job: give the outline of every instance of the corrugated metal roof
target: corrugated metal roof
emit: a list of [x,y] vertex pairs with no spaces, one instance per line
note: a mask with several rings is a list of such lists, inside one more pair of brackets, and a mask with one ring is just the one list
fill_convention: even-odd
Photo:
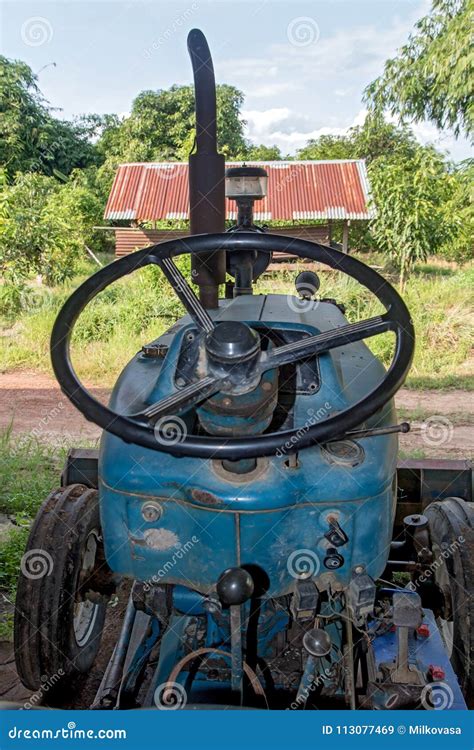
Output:
[[[373,211],[369,207],[370,189],[364,160],[332,160],[328,161],[263,161],[246,163],[266,168],[269,176],[267,197],[256,202],[254,216],[257,221],[275,220],[344,219],[367,219],[373,217]],[[142,221],[154,221],[162,219],[187,219],[189,215],[188,169],[187,163],[163,162],[122,164],[118,168],[104,214],[104,219],[117,220],[122,219]],[[226,201],[226,217],[231,220],[236,218],[235,201]],[[243,162],[229,162],[226,166],[240,166]]]

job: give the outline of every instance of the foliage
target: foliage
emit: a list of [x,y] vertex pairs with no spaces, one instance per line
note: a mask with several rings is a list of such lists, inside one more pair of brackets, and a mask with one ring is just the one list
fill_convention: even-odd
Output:
[[[180,160],[186,159],[193,147],[194,137],[194,91],[192,85],[181,86],[175,85],[166,90],[143,91],[134,100],[130,115],[121,121],[117,118],[109,116],[103,124],[102,132],[98,145],[99,151],[107,158],[122,161],[141,161]],[[240,110],[243,100],[243,94],[230,85],[217,85],[217,117],[218,147],[228,157],[234,156],[245,148],[245,142],[243,136],[243,123],[240,117]]]
[[[147,267],[102,292],[79,318],[72,348],[73,364],[86,383],[107,387],[114,383],[120,371],[144,343],[150,342],[163,333],[183,313],[183,309],[158,270]],[[472,342],[472,286],[474,282],[474,269],[471,263],[458,270],[445,261],[430,259],[429,265],[416,264],[405,284],[404,297],[412,314],[417,334],[417,349],[410,381],[426,387],[442,387],[447,384],[473,388],[472,370],[469,382],[468,360]],[[14,329],[5,319],[5,329],[0,337],[0,359],[5,369],[24,367],[50,372],[49,345],[50,332],[59,307],[83,279],[96,269],[87,261],[83,261],[81,274],[52,289],[33,306],[17,317]],[[380,310],[372,295],[355,282],[349,282],[337,272],[324,272],[321,277],[321,294],[346,304],[350,321],[379,314]],[[287,295],[294,291],[294,279],[301,265],[291,272],[280,271],[264,275],[257,283],[256,293],[279,293]],[[369,343],[387,365],[390,357],[392,336],[388,335],[373,338]],[[382,254],[363,256],[364,261],[374,264],[391,282],[397,279],[390,264]],[[189,259],[185,256],[179,260],[182,271],[189,276]]]
[[345,159],[364,159],[368,164],[379,157],[388,153],[404,158],[411,158],[415,152],[418,145],[413,133],[407,127],[398,127],[391,123],[386,122],[382,116],[367,116],[363,125],[350,128],[347,134],[338,136],[330,135],[324,135],[316,139],[312,139],[301,149],[297,153],[297,159],[314,159],[318,160]]
[[310,142],[298,152],[298,158],[317,159],[365,159],[367,163],[373,202],[377,212],[376,218],[370,223],[358,223],[351,228],[351,241],[359,250],[376,249],[386,252],[400,272],[402,283],[417,260],[423,260],[430,254],[441,252],[448,258],[467,259],[472,256],[472,206],[469,201],[469,178],[472,174],[472,168],[454,169],[445,159],[443,155],[430,146],[421,146],[408,128],[388,123],[378,114],[367,117],[363,125],[353,128],[345,136],[323,136]]
[[32,171],[61,178],[69,173],[76,167],[82,168],[97,162],[98,157],[95,146],[90,142],[88,129],[80,121],[73,123],[53,117],[37,86],[36,77],[26,63],[19,61],[12,61],[0,55],[0,168],[4,169],[10,181],[18,171]]
[[442,208],[447,189],[444,158],[433,148],[419,146],[411,160],[401,159],[391,154],[380,157],[370,165],[369,172],[374,202],[377,208],[377,214],[371,225],[371,232],[379,248],[389,256],[400,270],[400,281],[402,288],[407,274],[416,262],[425,260],[429,254],[436,253],[441,245],[445,228],[442,221]]
[[418,22],[406,45],[402,47],[396,57],[386,62],[383,74],[367,87],[365,94],[370,104],[379,111],[388,110],[394,115],[415,121],[432,120],[438,128],[452,127],[456,135],[463,132],[470,136],[474,131],[473,78],[474,72],[472,44],[472,0],[434,0],[430,13]]
[[20,173],[11,185],[5,184],[0,192],[0,268],[3,276],[12,283],[17,284],[21,291],[32,274],[40,274],[47,283],[59,283],[73,273],[78,256],[83,252],[84,242],[89,239],[92,225],[101,214],[101,206],[97,199],[84,182],[84,177],[76,172],[64,185],[51,177],[35,173]]
[[446,177],[446,197],[440,207],[444,238],[439,253],[447,259],[462,263],[472,259],[474,252],[473,248],[474,228],[474,208],[472,198],[472,187],[474,183],[474,160],[468,160],[455,167]]
[[255,146],[249,145],[243,153],[238,157],[243,159],[255,161],[278,161],[282,160],[282,155],[279,148],[275,145],[271,146],[266,146],[261,144]]
[[2,478],[2,484],[0,488],[0,513],[8,516],[15,525],[8,538],[0,542],[0,587],[12,594],[15,588],[19,570],[21,557],[25,547],[29,531],[29,527],[41,504],[59,482],[59,476],[66,452],[65,447],[54,448],[41,443],[30,435],[14,436],[10,428],[0,435],[0,474]]

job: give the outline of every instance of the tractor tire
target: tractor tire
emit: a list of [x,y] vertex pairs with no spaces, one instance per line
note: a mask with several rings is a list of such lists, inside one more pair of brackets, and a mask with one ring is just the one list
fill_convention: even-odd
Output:
[[22,558],[17,590],[14,627],[14,647],[17,670],[22,683],[28,688],[35,691],[53,683],[62,689],[70,687],[76,677],[90,669],[98,652],[105,617],[106,603],[102,601],[93,602],[78,596],[79,582],[87,578],[95,563],[98,549],[101,543],[98,492],[78,483],[52,492],[40,508],[30,532],[26,551]]
[[461,687],[467,693],[474,685],[474,505],[454,496],[442,501],[437,501],[428,506],[424,512],[428,519],[433,557],[433,573],[434,581],[442,595],[440,609],[435,612],[439,628]]

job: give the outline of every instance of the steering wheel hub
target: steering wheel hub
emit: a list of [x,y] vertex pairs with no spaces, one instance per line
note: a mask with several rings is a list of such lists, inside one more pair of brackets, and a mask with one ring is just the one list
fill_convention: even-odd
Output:
[[217,362],[235,364],[236,361],[242,361],[253,357],[260,352],[260,338],[257,332],[244,323],[237,321],[224,321],[217,324],[213,331],[208,334],[206,338],[206,350],[210,359]]
[[217,324],[213,330],[205,336],[205,346],[209,370],[217,377],[223,380],[221,387],[221,392],[244,393],[255,388],[260,380],[261,373],[258,367],[261,350],[260,335],[245,323],[238,321],[224,321]]

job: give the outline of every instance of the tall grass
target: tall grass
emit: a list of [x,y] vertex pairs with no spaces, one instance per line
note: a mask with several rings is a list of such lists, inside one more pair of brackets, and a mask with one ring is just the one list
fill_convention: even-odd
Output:
[[25,547],[31,522],[40,506],[53,489],[59,486],[61,469],[66,455],[66,448],[51,447],[40,442],[31,436],[14,436],[9,429],[0,434],[0,475],[2,479],[0,486],[0,515],[7,516],[14,525],[7,538],[0,541],[0,588],[13,595],[20,567],[21,556]]
[[[79,318],[73,342],[73,361],[80,376],[90,384],[112,387],[121,369],[143,344],[159,336],[184,312],[182,307],[157,269],[146,268],[115,284],[100,294]],[[472,349],[474,265],[457,268],[431,259],[428,264],[418,266],[406,285],[404,297],[413,317],[417,336],[415,359],[407,384],[413,387],[437,388],[442,387],[473,387]],[[63,286],[36,292],[33,305],[25,308],[14,320],[4,316],[0,340],[0,358],[2,371],[23,367],[49,372],[49,337],[54,320],[61,305],[72,291],[95,268],[88,266],[82,274]],[[357,283],[337,272],[321,272],[321,296],[334,298],[346,305],[346,314],[351,321],[377,314],[382,309],[376,299]],[[256,293],[272,293],[291,294],[294,290],[295,271],[284,270],[264,275],[256,285]],[[392,353],[393,337],[387,334],[370,340],[371,349],[388,365]],[[179,260],[184,273],[189,273],[189,258]],[[381,273],[390,278],[390,268],[384,268]],[[369,258],[373,262],[380,262],[380,258]]]

